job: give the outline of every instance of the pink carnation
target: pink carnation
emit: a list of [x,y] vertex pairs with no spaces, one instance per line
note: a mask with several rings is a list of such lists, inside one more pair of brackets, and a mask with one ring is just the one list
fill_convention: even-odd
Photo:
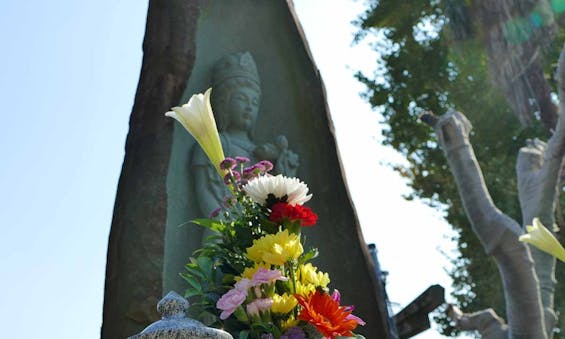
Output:
[[262,299],[256,299],[247,305],[247,312],[250,316],[259,315],[259,313],[270,309],[273,303],[272,299],[270,298],[264,298]]
[[250,280],[246,278],[242,278],[242,279],[235,283],[234,288],[241,291],[246,291],[251,287],[256,285]]
[[257,285],[271,283],[275,282],[277,280],[286,281],[289,279],[286,277],[284,277],[280,271],[275,269],[276,270],[269,270],[265,268],[262,267],[258,269],[258,270],[253,276],[253,277],[252,281],[254,286]]
[[248,279],[242,279],[236,283],[233,289],[230,290],[226,293],[217,301],[216,306],[218,309],[222,310],[220,317],[220,319],[225,320],[246,300],[247,296],[247,289],[251,286],[251,281]]

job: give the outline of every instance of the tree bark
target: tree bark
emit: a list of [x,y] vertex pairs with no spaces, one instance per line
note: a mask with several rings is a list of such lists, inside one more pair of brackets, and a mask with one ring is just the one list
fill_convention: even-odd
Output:
[[466,331],[478,331],[482,338],[508,338],[508,329],[503,319],[498,316],[491,308],[470,314],[463,313],[460,309],[453,305],[450,305],[448,310],[449,316],[452,320],[454,320],[458,329]]
[[141,73],[130,121],[130,130],[127,137],[124,162],[119,182],[108,246],[102,338],[124,338],[139,332],[150,323],[158,319],[155,306],[162,296],[163,249],[167,207],[166,181],[172,137],[173,119],[165,119],[164,114],[170,107],[178,105],[190,74],[195,59],[195,30],[200,6],[199,1],[171,0],[150,0],[143,48],[144,54]]
[[[522,232],[520,226],[512,219],[496,208],[488,192],[471,144],[469,140],[469,136],[472,126],[462,113],[451,111],[435,120],[433,126],[438,137],[440,145],[444,151],[458,188],[467,215],[475,233],[479,238],[488,255],[492,255],[497,265],[503,282],[507,312],[508,332],[502,329],[491,333],[507,333],[510,338],[547,338],[543,316],[538,284],[534,269],[534,265],[527,247],[518,241],[518,237]],[[483,332],[485,338],[501,338],[496,336],[489,337]]]
[[[534,217],[538,217],[550,230],[557,231],[555,224],[555,211],[559,196],[560,174],[563,164],[563,157],[565,153],[565,119],[561,118],[564,111],[565,92],[563,88],[565,81],[565,49],[561,54],[558,66],[557,77],[560,85],[559,94],[561,101],[559,108],[561,113],[555,127],[555,131],[547,144],[538,140],[528,141],[526,146],[520,150],[517,163],[518,190],[524,226],[531,223]],[[546,320],[546,327],[550,326],[548,330],[555,325],[557,318],[553,309],[554,304],[553,300],[555,287],[555,258],[535,248],[531,248],[533,258],[536,264],[536,272],[539,279]]]

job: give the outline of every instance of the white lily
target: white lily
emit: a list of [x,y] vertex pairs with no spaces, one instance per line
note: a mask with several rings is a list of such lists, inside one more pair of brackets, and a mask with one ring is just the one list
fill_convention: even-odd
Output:
[[180,122],[189,133],[194,137],[217,170],[219,174],[223,177],[226,172],[219,167],[220,162],[225,159],[210,101],[211,87],[203,94],[201,93],[193,95],[188,102],[180,107],[173,107],[171,111],[165,113],[165,116],[173,118]]
[[526,226],[527,234],[521,235],[518,240],[523,242],[528,243],[549,254],[564,262],[565,262],[565,249],[548,229],[542,224],[538,218],[533,218],[533,226]]

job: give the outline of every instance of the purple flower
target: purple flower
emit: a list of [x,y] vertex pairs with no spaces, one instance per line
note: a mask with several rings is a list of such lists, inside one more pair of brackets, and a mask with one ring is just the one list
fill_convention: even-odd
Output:
[[224,170],[229,170],[234,169],[237,163],[236,160],[230,157],[226,157],[220,164],[219,167]]
[[261,165],[265,168],[265,172],[267,172],[271,171],[274,167],[272,163],[273,162],[271,162],[267,160],[263,160],[258,163]]
[[250,179],[254,178],[253,171],[253,167],[245,167],[242,172],[242,177],[245,179]]
[[246,179],[252,179],[266,173],[266,167],[260,163],[258,163],[251,166],[244,168],[242,174],[243,172],[243,177]]
[[341,297],[340,292],[336,289],[335,288],[331,296],[333,300],[337,302],[338,304],[340,303],[340,299]]
[[214,218],[218,217],[221,211],[222,211],[222,207],[219,207],[215,209],[210,213],[210,218]]
[[250,159],[246,157],[238,156],[236,156],[235,159],[238,164],[244,164],[250,162]]
[[235,171],[231,171],[230,173],[226,174],[226,176],[224,178],[224,183],[227,185],[231,183],[232,177],[235,182],[237,182],[240,180],[241,176],[239,172]]
[[306,339],[306,336],[302,329],[298,327],[290,327],[281,338],[282,339]]
[[364,326],[366,323],[360,318],[352,314],[350,314],[344,318],[346,319],[344,320],[354,320],[360,325]]
[[266,169],[265,166],[259,163],[256,164],[252,166],[253,170],[253,174],[256,176],[263,174],[264,174]]

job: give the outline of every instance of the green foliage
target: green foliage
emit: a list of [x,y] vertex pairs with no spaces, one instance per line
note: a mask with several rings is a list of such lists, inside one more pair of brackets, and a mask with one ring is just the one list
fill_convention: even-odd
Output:
[[[185,267],[185,272],[180,273],[181,277],[189,284],[184,296],[189,299],[191,303],[190,311],[192,317],[210,326],[219,327],[223,326],[219,318],[219,311],[215,306],[217,301],[235,282],[234,277],[240,274],[247,267],[254,266],[245,253],[245,249],[251,246],[254,240],[278,228],[267,220],[268,212],[266,208],[254,203],[240,191],[235,191],[238,204],[229,205],[224,209],[220,218],[212,219],[196,219],[191,222],[213,231],[202,248],[195,251],[194,256]],[[227,326],[236,331],[242,326],[236,321],[229,320]]]
[[[181,276],[187,282],[185,297],[190,299],[190,316],[209,326],[221,327],[233,334],[235,338],[246,338],[281,337],[290,321],[301,331],[302,327],[311,328],[309,319],[298,320],[298,315],[306,312],[310,304],[322,313],[328,310],[332,312],[330,321],[336,326],[330,330],[337,334],[346,333],[354,328],[341,328],[343,318],[351,314],[352,308],[339,306],[339,300],[329,294],[329,276],[311,265],[310,261],[318,255],[318,249],[304,249],[305,242],[301,239],[301,227],[315,224],[317,216],[308,208],[301,205],[307,200],[308,187],[294,178],[267,176],[267,165],[264,169],[243,179],[229,168],[228,187],[232,195],[213,213],[213,219],[195,219],[194,223],[212,231],[203,247],[195,251]],[[315,324],[314,332],[319,334],[325,327],[318,332],[319,324]],[[322,302],[315,301],[315,297],[324,298]],[[249,172],[242,167],[241,172]]]
[[197,258],[191,258],[191,262],[185,265],[186,272],[180,273],[181,277],[187,282],[189,286],[185,291],[184,297],[191,301],[190,316],[201,321],[209,326],[219,326],[219,321],[217,311],[214,306],[216,302],[225,291],[222,282],[222,278],[218,272],[218,262],[211,259],[205,256],[200,256]]
[[[382,111],[384,144],[389,145],[404,155],[408,161],[407,166],[396,166],[396,170],[408,179],[413,191],[408,198],[419,198],[445,211],[447,220],[458,233],[456,239],[460,254],[452,260],[453,297],[460,308],[470,312],[491,307],[499,314],[505,314],[502,286],[495,263],[486,256],[466,217],[459,195],[443,154],[437,145],[433,130],[419,121],[418,117],[426,110],[440,115],[452,108],[464,112],[474,127],[471,138],[490,193],[497,207],[520,223],[521,217],[517,194],[515,167],[517,154],[527,138],[538,137],[545,139],[546,133],[539,122],[530,128],[522,128],[500,91],[489,78],[488,61],[478,25],[471,9],[473,1],[455,0],[408,0],[399,2],[394,0],[374,0],[356,23],[360,30],[356,37],[358,41],[369,35],[385,37],[373,46],[378,55],[375,63],[378,69],[371,75],[357,73],[357,77],[366,87],[365,97],[371,105]],[[456,335],[443,314],[436,317],[445,335]],[[562,43],[547,52],[547,60],[555,60]],[[562,40],[563,32],[559,32],[557,40]]]

